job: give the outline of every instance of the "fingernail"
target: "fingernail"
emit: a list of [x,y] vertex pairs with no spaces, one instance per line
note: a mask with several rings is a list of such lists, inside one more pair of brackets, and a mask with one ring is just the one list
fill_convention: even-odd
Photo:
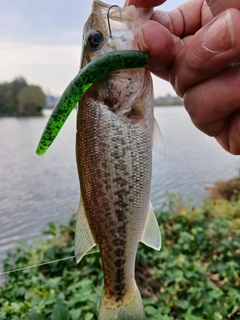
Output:
[[234,46],[235,38],[232,20],[231,13],[228,11],[226,11],[225,14],[216,21],[214,23],[209,29],[205,35],[203,44],[206,49],[211,52],[218,53],[226,51],[230,49]]

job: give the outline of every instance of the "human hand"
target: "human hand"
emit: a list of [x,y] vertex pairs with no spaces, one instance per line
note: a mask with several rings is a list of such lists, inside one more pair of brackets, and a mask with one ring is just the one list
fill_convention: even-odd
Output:
[[234,8],[239,10],[240,8],[240,2],[237,0],[230,0],[226,1],[218,0],[206,0],[207,3],[210,8],[213,15],[214,16],[215,16],[224,11],[228,9],[229,8]]
[[[224,149],[234,154],[240,154],[240,93],[239,89],[240,83],[240,65],[237,59],[240,54],[240,23],[240,4],[238,0],[223,1],[219,0],[208,0],[209,8],[204,0],[193,0],[184,4],[177,9],[167,13],[156,10],[152,17],[153,21],[149,21],[142,27],[141,34],[140,49],[150,53],[150,67],[152,72],[164,79],[169,80],[178,94],[183,97],[185,106],[191,117],[194,124],[201,130],[210,136],[214,136]],[[127,4],[133,4],[141,6],[147,6],[160,4],[164,1],[150,0],[129,0]]]

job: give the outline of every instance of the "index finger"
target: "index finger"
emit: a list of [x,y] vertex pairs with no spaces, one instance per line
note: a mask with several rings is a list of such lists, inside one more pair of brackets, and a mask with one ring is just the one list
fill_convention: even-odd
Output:
[[141,8],[149,8],[158,6],[164,3],[167,0],[126,0],[124,6],[128,6],[133,5],[136,7]]
[[240,27],[239,23],[240,13],[237,9],[229,9],[217,17],[208,24],[202,28],[187,42],[185,46],[178,55],[174,62],[170,77],[170,81],[179,95],[183,96],[188,88],[222,71],[238,57],[240,52],[240,39],[238,36],[240,32]]

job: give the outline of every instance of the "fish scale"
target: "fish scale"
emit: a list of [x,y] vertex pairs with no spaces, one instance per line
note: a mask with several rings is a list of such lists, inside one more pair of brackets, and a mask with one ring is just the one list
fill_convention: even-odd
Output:
[[[105,285],[104,290],[106,297],[116,303],[124,300],[124,295],[135,285],[134,274],[134,268],[137,244],[142,234],[147,214],[151,179],[151,129],[142,124],[137,123],[133,126],[131,122],[125,122],[119,119],[117,115],[108,110],[97,102],[92,100],[91,93],[93,86],[83,98],[79,106],[77,128],[77,157],[79,164],[79,172],[82,198],[92,233],[95,241],[100,247],[103,264]],[[91,190],[88,186],[90,180]],[[91,135],[95,138],[90,140]]]

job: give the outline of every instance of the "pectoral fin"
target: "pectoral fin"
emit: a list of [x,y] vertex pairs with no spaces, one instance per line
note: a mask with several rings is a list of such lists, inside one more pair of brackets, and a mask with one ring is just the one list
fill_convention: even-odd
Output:
[[85,211],[82,199],[81,199],[78,212],[76,225],[75,238],[75,254],[77,263],[81,262],[80,261],[83,257],[90,249],[96,245],[95,241],[94,240],[87,220]]
[[161,246],[161,236],[160,231],[157,220],[154,213],[153,208],[151,203],[149,203],[149,209],[147,218],[144,230],[141,238],[140,241],[146,245],[156,250],[160,250]]

